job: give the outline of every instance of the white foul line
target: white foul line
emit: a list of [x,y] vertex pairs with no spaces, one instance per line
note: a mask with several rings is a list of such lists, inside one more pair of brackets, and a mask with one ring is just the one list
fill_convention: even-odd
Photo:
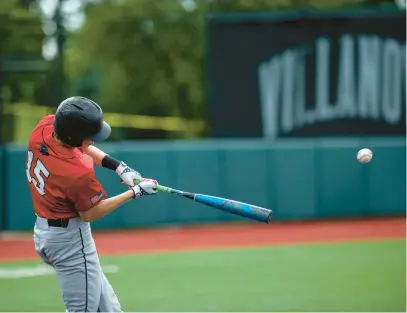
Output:
[[[14,267],[10,266],[6,267],[0,267],[0,279],[16,279],[30,277],[46,276],[55,275],[55,270],[51,266],[45,265],[40,264],[40,265],[27,266],[23,267]],[[104,265],[102,267],[104,273],[116,273],[119,271],[119,267],[116,265]]]

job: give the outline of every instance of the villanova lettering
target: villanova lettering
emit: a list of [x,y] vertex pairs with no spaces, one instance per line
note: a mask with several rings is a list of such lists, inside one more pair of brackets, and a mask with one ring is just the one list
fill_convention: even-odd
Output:
[[258,69],[259,91],[264,137],[275,138],[280,134],[288,133],[308,125],[335,120],[357,119],[382,121],[390,125],[395,125],[401,122],[404,118],[403,114],[405,86],[405,42],[401,43],[390,37],[384,38],[374,35],[365,35],[353,36],[346,34],[339,38],[338,42],[334,42],[328,37],[317,38],[314,44],[294,47],[272,57],[268,60],[260,64]]

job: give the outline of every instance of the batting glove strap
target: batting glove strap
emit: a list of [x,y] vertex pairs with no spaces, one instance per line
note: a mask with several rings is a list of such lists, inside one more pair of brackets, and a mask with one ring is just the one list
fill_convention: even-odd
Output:
[[132,171],[130,167],[128,167],[126,163],[122,162],[120,162],[120,164],[115,171],[116,171],[116,173],[120,176],[124,174],[125,173]]
[[149,195],[148,194],[140,185],[138,185],[131,188],[134,194],[133,198],[135,199],[145,195]]

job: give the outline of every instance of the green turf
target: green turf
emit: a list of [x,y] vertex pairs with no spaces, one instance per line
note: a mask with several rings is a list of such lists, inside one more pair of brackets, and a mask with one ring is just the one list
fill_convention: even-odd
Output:
[[[189,252],[102,258],[102,263],[119,265],[120,269],[119,273],[107,274],[121,302],[124,311],[371,311],[406,311],[406,257],[405,240],[378,242],[256,248],[232,250]],[[55,276],[47,276],[19,279],[0,279],[0,311],[64,311]],[[10,266],[21,266],[21,262]]]

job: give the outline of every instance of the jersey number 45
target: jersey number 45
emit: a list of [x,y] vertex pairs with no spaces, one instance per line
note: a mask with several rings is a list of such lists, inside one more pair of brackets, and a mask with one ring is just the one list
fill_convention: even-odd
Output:
[[34,155],[32,151],[28,151],[28,156],[26,172],[27,178],[29,183],[33,183],[33,184],[37,190],[42,196],[45,195],[45,182],[43,176],[40,174],[43,174],[45,178],[48,178],[50,174],[49,172],[39,158],[36,162],[33,173],[34,171],[35,178],[32,177],[30,172],[31,170]]

